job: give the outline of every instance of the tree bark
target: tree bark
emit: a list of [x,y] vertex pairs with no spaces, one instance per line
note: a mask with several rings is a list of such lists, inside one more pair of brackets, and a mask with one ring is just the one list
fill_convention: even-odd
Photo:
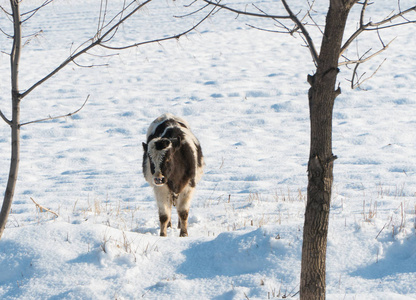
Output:
[[11,208],[13,198],[17,180],[20,157],[20,105],[21,95],[19,94],[18,83],[18,77],[21,47],[21,22],[20,17],[19,4],[17,0],[12,0],[10,1],[12,9],[14,26],[14,33],[12,50],[11,55],[11,69],[12,107],[11,134],[11,158],[8,181],[0,214],[0,239],[4,231]]
[[316,74],[307,78],[311,86],[309,92],[310,123],[311,127],[310,146],[310,152],[308,168],[307,204],[305,214],[301,268],[300,299],[325,299],[326,287],[326,253],[330,203],[333,178],[333,162],[336,158],[332,153],[332,117],[334,101],[341,89],[335,89],[338,70],[338,62],[345,26],[351,5],[345,5],[339,0],[332,0],[330,4],[326,20],[326,24],[317,66]]

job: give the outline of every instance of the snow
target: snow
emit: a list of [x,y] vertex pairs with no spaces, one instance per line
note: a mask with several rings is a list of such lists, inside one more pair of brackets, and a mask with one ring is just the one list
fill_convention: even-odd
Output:
[[[75,116],[22,127],[22,154],[17,189],[8,223],[0,244],[0,299],[194,299],[263,299],[298,298],[304,208],[306,203],[307,161],[309,154],[309,124],[306,76],[314,71],[313,62],[301,39],[257,30],[245,25],[274,28],[270,21],[249,19],[220,11],[195,31],[182,39],[115,52],[98,49],[76,61],[81,65],[97,65],[91,69],[70,65],[22,101],[22,122],[69,113],[79,108],[90,94],[87,105]],[[336,156],[327,255],[327,299],[416,299],[416,202],[415,87],[416,61],[411,53],[415,49],[414,24],[380,34],[384,41],[397,37],[386,51],[359,69],[369,77],[386,57],[380,70],[358,90],[349,89],[350,69],[343,67],[338,77],[342,90],[334,107],[333,149]],[[160,238],[157,210],[151,189],[141,174],[142,145],[149,125],[156,117],[167,112],[184,117],[201,143],[206,162],[205,173],[197,188],[190,213],[188,238],[179,238],[179,229],[170,229],[166,238]],[[99,1],[54,1],[24,24],[25,37],[42,29],[42,33],[30,38],[23,49],[20,88],[26,89],[62,62],[71,50],[93,36],[97,28]],[[170,16],[186,14],[181,2],[160,1],[154,3],[120,29],[112,45],[121,45],[177,33],[195,23],[202,14],[172,20]],[[9,66],[10,40],[1,34],[0,75],[0,108],[6,116],[11,116]],[[0,128],[0,186],[5,187],[9,166],[10,132],[4,121]],[[376,1],[369,8],[369,18],[389,15],[396,1]],[[360,39],[358,51],[381,47],[375,32]],[[266,0],[257,4],[278,14],[277,2]],[[324,22],[325,0],[313,13],[319,22]],[[59,217],[38,209],[31,199],[57,213]],[[10,33],[10,24],[2,13],[0,27]],[[23,1],[22,11],[30,10],[38,1]],[[111,1],[111,14],[121,7],[123,1]],[[292,1],[294,12],[302,7],[302,1]],[[355,31],[356,22],[351,21],[348,33]],[[319,32],[311,26],[312,37],[319,38]],[[354,44],[347,55],[356,57]],[[358,6],[350,18],[359,16]],[[1,1],[2,7],[8,9],[7,1]],[[239,1],[235,6],[246,7]]]

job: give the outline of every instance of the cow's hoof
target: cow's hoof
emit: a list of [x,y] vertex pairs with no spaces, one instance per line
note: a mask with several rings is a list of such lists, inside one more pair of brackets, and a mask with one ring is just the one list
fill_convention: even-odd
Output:
[[181,229],[180,236],[181,237],[187,237],[188,235],[187,231],[182,231]]

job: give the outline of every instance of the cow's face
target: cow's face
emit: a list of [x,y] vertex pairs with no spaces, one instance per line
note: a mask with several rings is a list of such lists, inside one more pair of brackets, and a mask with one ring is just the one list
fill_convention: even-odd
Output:
[[173,155],[175,151],[178,147],[180,143],[179,139],[155,138],[150,141],[148,145],[144,144],[145,152],[147,149],[147,154],[149,161],[150,165],[150,169],[153,179],[153,184],[156,186],[161,186],[167,183],[170,174],[172,169],[172,161]]

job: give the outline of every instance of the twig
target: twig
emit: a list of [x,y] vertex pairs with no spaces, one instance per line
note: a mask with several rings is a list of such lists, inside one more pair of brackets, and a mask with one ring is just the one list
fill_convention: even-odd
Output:
[[[117,29],[122,23],[134,14],[143,7],[153,0],[147,0],[136,7],[132,11],[122,18],[114,25],[103,34],[98,37],[98,32],[96,36],[97,40],[90,39],[86,42],[83,45],[91,41],[91,44],[81,49],[79,48],[63,62],[56,68],[51,72],[33,85],[23,93],[20,95],[22,100],[26,96],[36,88],[56,74],[67,65],[81,55],[87,52],[91,49],[98,45],[102,45],[103,40],[108,36],[111,36],[113,31]],[[108,24],[102,28],[104,28],[110,24],[109,22]],[[132,3],[136,3],[136,1],[132,1]],[[128,7],[133,4],[129,4]]]
[[[135,1],[130,2],[128,5],[125,5],[125,0],[123,3],[123,9],[114,16],[107,24],[103,25],[101,25],[101,28],[99,32],[97,32],[94,38],[100,38],[101,33],[104,29],[108,27],[118,18],[119,18],[115,26],[111,27],[107,32],[116,28],[124,22],[131,14],[126,18],[123,19],[123,13],[128,9],[134,4],[139,4]],[[145,2],[147,3],[140,4],[140,6],[133,10],[136,11],[139,9],[140,9],[146,5],[146,4],[152,0],[148,1]]]
[[360,25],[358,29],[350,36],[341,48],[340,57],[350,45],[359,35],[365,31],[371,31],[385,29],[403,25],[416,23],[416,21],[412,21],[405,19],[406,21],[404,22],[382,26],[392,22],[396,19],[403,16],[408,13],[416,10],[416,6],[410,7],[410,8],[393,15],[379,22],[369,22],[365,24],[363,23],[364,21],[365,10],[366,10],[368,4],[368,0],[363,3],[363,7],[361,11],[360,20]]
[[30,198],[33,202],[35,205],[39,210],[41,212],[45,211],[51,213],[57,217],[59,217],[59,215],[53,211],[39,204],[31,197]]
[[40,9],[48,5],[54,1],[55,0],[47,0],[38,7],[30,11],[21,14],[22,17],[26,15],[29,15],[26,19],[22,20],[22,23],[26,22],[28,20],[34,16]]
[[3,120],[10,126],[12,125],[12,122],[8,119],[6,117],[0,109],[0,115]]
[[165,41],[174,39],[178,40],[181,37],[196,29],[198,26],[211,16],[211,15],[217,8],[218,7],[214,7],[208,14],[195,25],[193,26],[189,29],[185,31],[178,34],[163,38],[146,41],[125,46],[119,47],[110,46],[100,43],[98,45],[104,48],[112,50],[124,50],[130,48],[136,47],[147,44],[153,43],[157,43]]
[[[97,65],[93,64],[89,65],[82,65],[74,60],[73,63],[77,66],[81,68],[86,68],[101,67],[105,67],[109,65],[110,64],[103,64]],[[87,52],[86,54],[88,54]]]
[[27,36],[23,36],[23,38],[27,38],[27,39],[23,46],[24,48],[27,44],[28,46],[32,40],[38,38],[39,35],[43,34],[43,30],[39,30],[39,31],[33,34]]
[[323,26],[318,24],[317,24],[313,17],[311,15],[309,11],[308,13],[309,19],[313,22],[315,27],[319,29],[317,30],[319,30],[323,36],[324,32],[321,28]]
[[[194,11],[190,13],[183,15],[173,16],[176,18],[184,18],[195,14],[203,10],[207,7],[209,6],[209,4],[205,4],[207,5],[201,7]],[[185,5],[185,7],[190,7],[193,3],[197,2],[195,1],[189,5]]]
[[5,8],[2,8],[4,7],[0,5],[0,10],[1,10],[9,17],[13,16],[12,15],[12,14],[8,12]]
[[291,19],[291,17],[287,15],[274,15],[262,14],[254,13],[238,10],[216,2],[213,2],[209,0],[202,0],[205,2],[211,5],[228,10],[237,14],[241,14],[256,17],[266,18],[287,19]]
[[[57,67],[47,75],[35,83],[24,92],[19,95],[21,100],[35,89],[56,74],[68,64],[75,61],[79,56],[87,52],[97,46],[113,50],[122,50],[147,44],[160,42],[172,39],[177,39],[193,30],[197,27],[211,15],[215,8],[204,18],[194,26],[192,28],[181,33],[170,37],[147,41],[123,47],[112,47],[104,44],[110,41],[114,36],[121,24],[122,24],[134,14],[152,1],[153,0],[146,0],[138,5],[125,15],[123,14],[128,8],[137,3],[136,1],[132,1],[127,5],[123,5],[123,10],[117,14],[105,25],[99,25],[100,29],[93,38],[88,40],[82,44],[73,52]],[[121,18],[117,21],[115,21],[117,17]],[[51,118],[47,118],[46,120],[51,120]],[[115,25],[111,25],[114,21]],[[107,31],[103,32],[105,28]],[[29,124],[26,123],[22,125]]]
[[71,116],[77,113],[81,110],[82,110],[85,105],[87,102],[90,96],[89,94],[86,99],[80,108],[75,111],[71,113],[65,114],[67,115],[62,115],[54,117],[51,117],[51,116],[47,118],[41,119],[20,124],[20,127],[23,126],[30,124],[36,123],[53,120],[57,119]]
[[[8,34],[2,29],[0,27],[0,32],[4,34],[7,38],[13,38],[13,36]],[[6,52],[1,51],[4,53]]]
[[[126,10],[131,4],[131,2],[126,8],[125,3],[126,0],[124,0],[123,4],[123,8],[118,15],[115,16],[108,24],[108,25],[112,23],[116,18],[120,14],[119,21],[121,21],[123,20],[123,15]],[[109,36],[106,40],[102,40],[101,44],[102,43],[106,43],[112,40],[117,33],[121,24],[120,22],[114,29],[110,37]],[[104,16],[103,23],[105,18],[107,10],[107,6],[104,13]],[[105,26],[101,27],[103,28],[107,27]],[[107,5],[107,0],[106,2],[106,7]]]
[[[279,28],[280,27],[286,30],[286,32],[274,31],[270,30],[271,31],[269,32],[284,33],[289,33],[290,35],[294,35],[292,34],[297,31],[298,28],[297,27],[293,29],[292,30],[287,27],[284,23],[275,18],[272,18],[275,22],[279,24],[280,25],[274,25]],[[257,6],[254,4],[251,5],[254,7],[262,13],[267,16],[268,15],[265,11],[261,9]],[[261,30],[259,27],[258,30]],[[269,31],[269,30],[267,30],[265,31]]]
[[363,7],[360,14],[360,27],[364,26],[364,21],[365,11],[368,5],[368,0],[365,0],[363,4]]
[[[379,70],[383,64],[387,59],[384,59],[383,61],[371,75],[360,82],[359,81],[365,73],[360,77],[356,84],[352,85],[352,89],[354,89],[359,87],[366,81],[372,78]],[[357,64],[354,70],[355,73],[358,68],[358,65],[360,64]]]
[[296,15],[294,15],[289,6],[286,2],[286,0],[281,0],[286,10],[290,16],[292,21],[299,27],[302,33],[306,40],[306,42],[311,53],[315,66],[318,66],[319,57],[318,52],[317,52],[312,39],[309,34],[309,33],[304,26],[299,20]]
[[[105,1],[105,8],[103,13],[103,0],[101,0],[100,4],[100,8],[98,24],[97,31],[97,36],[98,38],[102,30],[102,26],[104,26],[105,19],[107,10],[108,1]],[[101,18],[103,18],[102,22],[101,19]]]
[[289,32],[285,31],[274,30],[262,28],[252,25],[248,24],[245,25],[247,26],[254,29],[267,32],[276,33],[281,33],[286,34]]
[[[365,58],[361,58],[357,60],[348,60],[344,62],[339,63],[339,67],[340,66],[346,65],[353,64],[363,63],[371,59],[382,52],[386,50],[389,46],[395,39],[395,38],[392,40],[386,45],[383,48],[369,56]],[[368,52],[367,50],[366,54]]]
[[245,15],[255,17],[275,19],[288,19],[295,23],[296,27],[292,30],[289,30],[288,34],[292,34],[299,28],[304,38],[312,56],[312,59],[317,67],[319,57],[315,47],[312,39],[305,27],[303,23],[298,19],[297,15],[293,13],[286,1],[287,0],[281,0],[282,3],[288,15],[270,15],[263,12],[262,14],[238,10],[209,0],[202,0],[205,2],[216,7],[219,7],[235,13],[239,15]]
[[[412,11],[416,11],[416,5],[405,10],[391,16],[392,17],[387,18],[382,21],[374,23],[370,22],[370,23],[372,27],[379,27],[380,29],[380,26],[386,24],[386,23],[390,23],[394,20]],[[400,24],[409,23],[415,23],[416,21],[410,21],[406,22]],[[387,26],[384,28],[393,27],[391,26]]]
[[[351,89],[354,89],[355,84],[354,83],[355,76],[358,75],[357,69],[358,71],[358,66],[361,64],[357,63],[354,68],[352,77],[351,82]],[[359,81],[365,73],[364,73],[360,76],[361,77],[357,79],[357,85]]]

